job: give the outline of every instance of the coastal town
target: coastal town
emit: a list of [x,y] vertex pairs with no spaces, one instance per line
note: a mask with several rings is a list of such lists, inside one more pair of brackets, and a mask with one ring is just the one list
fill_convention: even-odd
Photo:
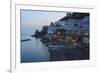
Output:
[[89,35],[89,13],[85,13],[71,12],[67,12],[65,17],[62,18],[55,22],[51,22],[48,26],[43,26],[41,31],[37,30],[36,29],[35,33],[31,36],[41,40],[42,43],[47,47],[48,47],[48,48],[50,55],[50,61],[60,61],[64,60],[62,61],[67,60],[84,60],[89,59],[89,38],[90,40]]

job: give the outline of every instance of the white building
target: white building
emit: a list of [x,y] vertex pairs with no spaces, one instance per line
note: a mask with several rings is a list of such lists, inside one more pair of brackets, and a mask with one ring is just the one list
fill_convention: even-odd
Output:
[[[55,22],[56,23],[53,23],[55,25],[51,26],[49,26],[48,31],[49,34],[51,34],[57,30],[57,29],[61,29],[61,28],[66,30],[66,33],[71,33],[80,34],[82,32],[89,31],[89,16],[86,16],[82,19],[72,18],[68,18],[68,20],[66,16],[64,20],[63,19]],[[51,24],[49,25],[52,25],[52,22]]]
[[78,31],[79,30],[79,26],[80,20],[76,19],[69,19],[65,21],[59,21],[55,22],[55,25],[60,27],[58,28],[62,28],[61,27],[67,31],[69,32],[70,30],[70,33],[74,33]]
[[89,16],[87,16],[83,18],[80,23],[80,29],[84,32],[89,32]]

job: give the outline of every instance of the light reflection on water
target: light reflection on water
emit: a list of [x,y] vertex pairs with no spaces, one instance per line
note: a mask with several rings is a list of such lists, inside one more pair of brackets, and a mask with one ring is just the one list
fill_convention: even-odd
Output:
[[33,37],[29,37],[28,35],[25,35],[20,38],[24,39],[22,38],[27,39],[32,39],[28,41],[25,41],[21,42],[21,60],[22,64],[24,62],[38,62],[49,61],[49,55],[48,48],[43,44],[42,43],[40,40],[41,39],[37,39]]

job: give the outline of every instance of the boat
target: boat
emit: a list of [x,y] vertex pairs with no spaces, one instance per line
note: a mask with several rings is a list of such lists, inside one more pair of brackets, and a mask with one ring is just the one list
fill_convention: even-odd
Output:
[[22,39],[21,41],[23,42],[24,41],[30,41],[32,39]]

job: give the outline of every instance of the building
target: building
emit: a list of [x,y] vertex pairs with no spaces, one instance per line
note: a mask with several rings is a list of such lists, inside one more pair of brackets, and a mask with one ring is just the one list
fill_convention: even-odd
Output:
[[80,30],[83,32],[89,32],[89,16],[87,16],[83,18],[80,23]]
[[60,20],[53,23],[54,22],[51,22],[48,28],[48,34],[52,34],[56,32],[60,29],[64,29],[65,31],[65,33],[66,35],[71,34],[80,35],[84,33],[85,34],[89,34],[89,14],[87,13],[72,13],[67,15],[66,13],[66,16],[60,19]]
[[56,31],[55,26],[53,22],[51,22],[48,28],[48,32],[47,30],[48,34],[52,34]]

